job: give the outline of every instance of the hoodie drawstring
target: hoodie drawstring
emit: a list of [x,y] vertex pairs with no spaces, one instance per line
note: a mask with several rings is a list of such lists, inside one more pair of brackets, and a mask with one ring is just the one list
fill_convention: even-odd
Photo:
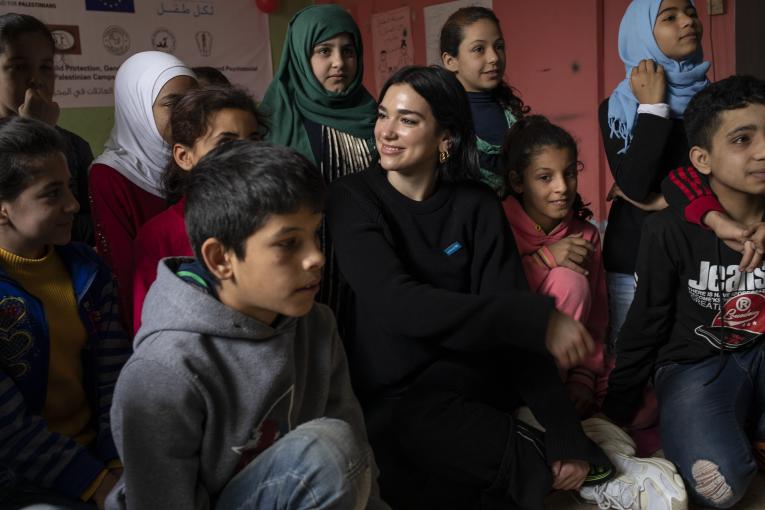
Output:
[[717,379],[725,367],[728,357],[725,356],[726,348],[727,333],[725,319],[724,300],[725,272],[721,262],[721,250],[720,239],[716,237],[716,247],[718,278],[718,289],[719,309],[721,324],[721,329],[720,346],[719,361],[717,370],[711,379],[703,384],[703,386],[708,386]]

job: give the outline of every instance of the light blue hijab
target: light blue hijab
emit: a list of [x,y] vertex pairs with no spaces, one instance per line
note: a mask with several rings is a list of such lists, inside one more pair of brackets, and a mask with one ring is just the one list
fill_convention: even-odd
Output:
[[644,59],[651,59],[664,67],[667,86],[665,101],[669,104],[672,118],[681,118],[690,99],[709,84],[706,74],[710,66],[709,62],[703,61],[703,52],[700,43],[696,52],[685,60],[679,62],[668,57],[660,50],[654,38],[653,30],[662,0],[633,0],[628,7],[621,21],[618,41],[620,58],[625,64],[626,78],[620,82],[609,97],[608,110],[608,120],[611,138],[618,138],[624,141],[624,146],[618,153],[624,153],[629,146],[639,104],[632,91],[630,84],[630,72]]

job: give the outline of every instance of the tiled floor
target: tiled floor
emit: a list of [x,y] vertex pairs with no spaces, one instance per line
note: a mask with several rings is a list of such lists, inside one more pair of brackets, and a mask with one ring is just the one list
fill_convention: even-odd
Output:
[[[760,474],[755,480],[744,499],[737,505],[732,510],[765,510],[765,475]],[[559,493],[547,498],[545,506],[545,510],[596,510],[597,506],[577,502],[571,493]],[[692,507],[692,510],[703,510],[699,507]]]

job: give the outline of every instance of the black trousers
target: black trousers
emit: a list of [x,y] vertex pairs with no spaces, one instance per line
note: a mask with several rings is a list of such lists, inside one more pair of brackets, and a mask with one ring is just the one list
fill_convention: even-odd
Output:
[[543,433],[513,418],[512,411],[523,404],[513,389],[506,365],[497,360],[487,358],[467,361],[454,359],[441,360],[430,366],[399,398],[378,400],[365,407],[370,438],[381,471],[380,484],[383,498],[395,509],[543,509],[543,498],[551,491],[552,477],[551,470],[545,458]]

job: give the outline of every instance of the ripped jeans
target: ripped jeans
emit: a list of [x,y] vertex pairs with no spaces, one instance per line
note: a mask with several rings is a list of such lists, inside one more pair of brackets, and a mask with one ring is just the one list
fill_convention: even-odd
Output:
[[[752,442],[765,442],[765,340],[760,340],[753,348],[739,352],[726,352],[723,357],[713,356],[697,363],[663,365],[656,371],[654,384],[659,404],[661,439],[666,457],[676,465],[685,482],[689,495],[701,505],[717,508],[729,508],[738,502],[745,494],[757,471]],[[723,368],[715,379],[722,362]]]

